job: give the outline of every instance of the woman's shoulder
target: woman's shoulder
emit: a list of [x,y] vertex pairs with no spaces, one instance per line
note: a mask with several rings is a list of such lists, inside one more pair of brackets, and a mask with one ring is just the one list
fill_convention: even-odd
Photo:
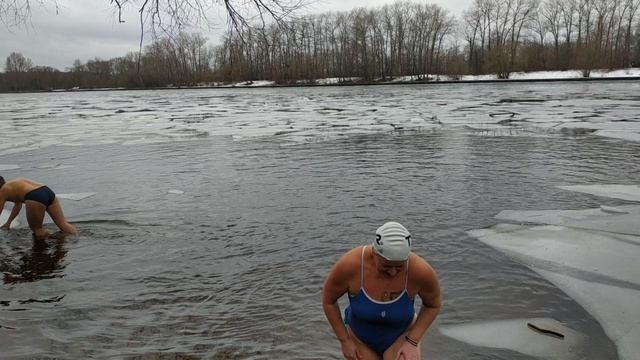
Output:
[[410,255],[409,264],[409,269],[410,277],[419,278],[417,279],[423,278],[427,278],[435,276],[435,271],[427,261],[423,258],[416,254],[412,252]]
[[364,246],[359,246],[348,251],[339,259],[336,265],[337,266],[346,271],[351,270],[357,269],[359,270],[361,262],[363,250]]

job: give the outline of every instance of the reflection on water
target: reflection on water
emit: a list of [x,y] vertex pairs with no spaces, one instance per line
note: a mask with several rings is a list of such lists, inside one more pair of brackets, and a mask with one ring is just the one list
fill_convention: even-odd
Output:
[[[526,131],[485,129],[483,133],[463,127],[363,131],[324,138],[325,129],[342,129],[320,113],[347,114],[349,126],[378,123],[380,112],[362,112],[376,102],[364,93],[382,90],[340,89],[340,94],[307,92],[308,101],[327,104],[308,125],[319,141],[292,141],[291,135],[239,138],[211,136],[179,142],[169,138],[154,121],[127,134],[163,141],[158,144],[100,143],[93,130],[100,127],[107,135],[119,132],[134,109],[155,109],[163,103],[183,103],[171,92],[155,94],[157,103],[143,105],[145,93],[134,93],[129,100],[138,104],[104,122],[88,117],[86,123],[73,123],[72,146],[45,146],[2,156],[2,163],[21,164],[22,169],[2,171],[5,178],[24,176],[44,181],[60,193],[97,192],[95,196],[79,201],[63,200],[65,215],[78,226],[82,236],[33,244],[24,228],[0,233],[0,259],[5,281],[0,287],[0,346],[2,358],[17,359],[40,357],[86,358],[341,359],[340,348],[321,311],[321,288],[328,269],[346,250],[371,240],[370,234],[385,220],[401,220],[415,236],[416,252],[428,260],[440,274],[444,300],[443,311],[422,346],[426,359],[531,359],[513,351],[475,347],[440,335],[438,325],[519,318],[551,317],[588,336],[586,360],[615,359],[615,348],[595,319],[560,290],[525,267],[468,236],[465,231],[497,224],[493,216],[503,209],[576,209],[625,203],[562,190],[557,185],[599,183],[634,183],[640,170],[640,144],[578,134],[550,132],[540,136]],[[271,112],[279,103],[268,101],[264,115],[252,107],[249,115],[229,115],[237,135],[245,122],[252,129],[290,111]],[[543,102],[501,102],[518,105],[520,114],[550,111]],[[425,97],[396,100],[400,119]],[[218,92],[184,92],[206,105]],[[494,95],[495,101],[514,95],[496,85],[484,90]],[[240,105],[230,104],[210,113],[213,118]],[[61,105],[60,113],[74,117],[77,111]],[[249,100],[243,92],[223,101]],[[552,98],[567,88],[550,88]],[[384,115],[396,121],[391,107]],[[124,98],[104,92],[106,99]],[[472,103],[485,103],[487,99],[472,98]],[[75,99],[72,93],[61,104]]]
[[[25,282],[31,282],[43,279],[48,279],[65,276],[63,272],[65,265],[65,257],[67,253],[67,246],[66,241],[63,237],[62,239],[51,239],[44,241],[32,240],[32,246],[29,248],[22,248],[15,244],[10,248],[9,244],[4,244],[0,249],[0,270],[3,274],[3,283],[10,284]],[[16,241],[24,242],[24,239],[17,238]]]

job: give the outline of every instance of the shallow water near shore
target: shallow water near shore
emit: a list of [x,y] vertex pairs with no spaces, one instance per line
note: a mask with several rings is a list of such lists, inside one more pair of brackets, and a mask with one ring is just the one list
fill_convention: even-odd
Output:
[[567,83],[519,85],[486,84],[476,87],[446,85],[435,87],[360,87],[332,89],[243,89],[9,95],[1,99],[0,126],[4,138],[0,163],[20,166],[1,171],[6,179],[22,176],[45,182],[59,193],[98,193],[81,201],[62,201],[65,214],[82,231],[80,236],[34,244],[25,228],[0,233],[0,348],[5,359],[41,357],[86,358],[341,359],[340,349],[321,310],[321,288],[327,271],[345,250],[371,241],[374,229],[387,220],[399,220],[414,234],[415,252],[427,259],[439,273],[445,303],[441,314],[423,343],[423,357],[430,359],[533,359],[513,351],[472,346],[439,334],[438,325],[519,318],[551,317],[588,336],[586,359],[616,359],[616,348],[593,317],[560,290],[524,266],[467,235],[465,231],[496,225],[495,215],[503,209],[578,209],[626,203],[562,190],[555,186],[575,184],[635,184],[640,170],[640,143],[597,136],[590,132],[561,131],[575,121],[612,127],[638,119],[637,83],[615,82],[599,84]]

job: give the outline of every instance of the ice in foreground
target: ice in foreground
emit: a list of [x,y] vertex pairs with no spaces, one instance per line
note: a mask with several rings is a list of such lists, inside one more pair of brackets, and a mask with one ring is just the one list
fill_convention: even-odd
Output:
[[582,192],[600,196],[620,199],[632,201],[640,201],[640,186],[636,185],[573,185],[571,186],[558,186],[562,189],[572,191]]
[[20,167],[19,165],[9,164],[0,164],[0,171],[4,171],[11,170],[20,169]]
[[[626,360],[635,359],[640,350],[640,307],[637,302],[640,297],[640,264],[637,260],[640,256],[640,227],[637,220],[640,214],[640,206],[602,207],[595,209],[577,210],[523,211],[506,210],[498,214],[496,218],[524,223],[536,223],[548,225],[521,225],[499,224],[487,229],[471,230],[469,234],[526,265],[557,286],[574,299],[598,320],[606,333],[617,345],[619,358]],[[565,189],[588,192],[596,195],[631,200],[640,200],[640,192],[636,186],[610,185],[561,187]],[[516,351],[526,353],[521,346]]]
[[56,196],[61,199],[73,200],[74,201],[79,201],[95,195],[97,194],[94,192],[87,192],[85,193],[73,193],[57,194]]
[[563,325],[554,319],[546,318],[537,318],[533,319],[513,319],[460,325],[444,326],[440,327],[440,331],[446,336],[478,346],[509,349],[528,355],[551,360],[571,360],[584,358],[582,351],[586,336]]

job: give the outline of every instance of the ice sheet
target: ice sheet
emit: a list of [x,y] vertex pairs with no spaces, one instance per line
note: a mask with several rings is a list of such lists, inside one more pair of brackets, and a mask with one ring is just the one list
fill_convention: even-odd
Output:
[[20,167],[19,165],[9,164],[0,164],[0,171],[12,170],[19,169],[20,169]]
[[635,286],[640,290],[640,263],[637,258],[640,253],[640,240],[636,237],[635,241],[628,241],[629,236],[623,238],[607,233],[548,225],[527,227],[523,226],[512,226],[504,227],[499,225],[479,231],[473,230],[469,232],[481,241],[509,255],[525,264],[550,271],[565,273],[574,276],[601,282],[606,282],[622,286]]
[[635,205],[613,207],[603,206],[597,209],[575,210],[545,210],[535,211],[503,210],[495,216],[498,219],[524,223],[535,223],[555,225],[561,225],[576,228],[605,231],[611,233],[633,235],[640,235],[640,223],[636,220],[640,218],[640,206]]
[[[528,355],[546,359],[570,360],[583,358],[581,350],[586,339],[586,336],[567,327],[554,319],[546,318],[536,318],[534,319],[514,319],[473,323],[469,324],[448,326],[441,326],[440,330],[443,334],[452,338],[478,346],[509,349]],[[550,329],[563,335],[564,339],[544,334],[527,327],[528,322],[544,328]]]
[[596,282],[586,281],[563,274],[534,268],[537,272],[560,288],[579,303],[600,322],[605,332],[617,345],[620,358],[627,360],[637,359],[638,354],[640,354],[640,307],[639,303],[640,293],[637,289],[632,289],[613,286]]
[[66,169],[71,168],[74,166],[68,165],[62,165],[62,162],[57,162],[55,163],[47,163],[36,166],[36,168],[41,169]]
[[82,200],[95,195],[98,194],[95,192],[87,192],[83,193],[72,193],[56,194],[56,198],[57,197],[61,199],[64,199],[76,201]]
[[[275,137],[293,142],[323,141],[337,137],[404,130],[427,131],[460,127],[480,128],[479,133],[490,136],[546,136],[550,135],[591,136],[600,135],[639,141],[640,123],[636,118],[637,108],[634,96],[637,91],[635,83],[601,82],[596,93],[591,86],[568,82],[549,85],[506,86],[450,86],[442,87],[435,96],[429,87],[370,87],[366,90],[348,87],[329,89],[323,87],[291,89],[256,89],[249,91],[235,88],[219,89],[214,94],[208,89],[168,90],[160,96],[143,95],[132,97],[126,92],[112,91],[96,93],[84,92],[47,97],[26,94],[18,100],[0,99],[0,108],[5,109],[9,121],[0,125],[0,133],[12,134],[0,147],[0,155],[59,145],[91,145],[109,143],[137,144],[200,139],[204,137],[225,136],[241,140],[256,137]],[[512,78],[580,77],[574,72],[559,73],[514,73]],[[258,86],[268,84],[260,80],[242,86]],[[15,132],[11,126],[19,126],[21,132]],[[495,78],[494,74],[482,78]],[[336,79],[325,79],[329,83]]]
[[593,133],[596,135],[611,138],[619,139],[624,140],[640,142],[640,132],[625,131],[605,130],[599,130]]
[[[637,260],[640,255],[640,237],[635,235],[623,235],[551,225],[537,226],[526,226],[506,224],[499,224],[489,229],[473,230],[469,232],[472,236],[523,263],[559,287],[586,309],[599,321],[607,334],[617,345],[620,358],[624,360],[632,360],[640,351],[640,343],[638,339],[640,319],[640,307],[637,302],[640,297],[640,264]],[[593,209],[582,213],[573,212],[574,218],[585,218],[581,215],[593,216]],[[547,219],[553,217],[552,212],[543,216]],[[608,218],[612,215],[601,215]]]
[[609,184],[607,185],[581,185],[559,186],[558,187],[565,190],[587,193],[598,196],[614,198],[632,201],[640,201],[640,186],[636,185],[629,185]]

